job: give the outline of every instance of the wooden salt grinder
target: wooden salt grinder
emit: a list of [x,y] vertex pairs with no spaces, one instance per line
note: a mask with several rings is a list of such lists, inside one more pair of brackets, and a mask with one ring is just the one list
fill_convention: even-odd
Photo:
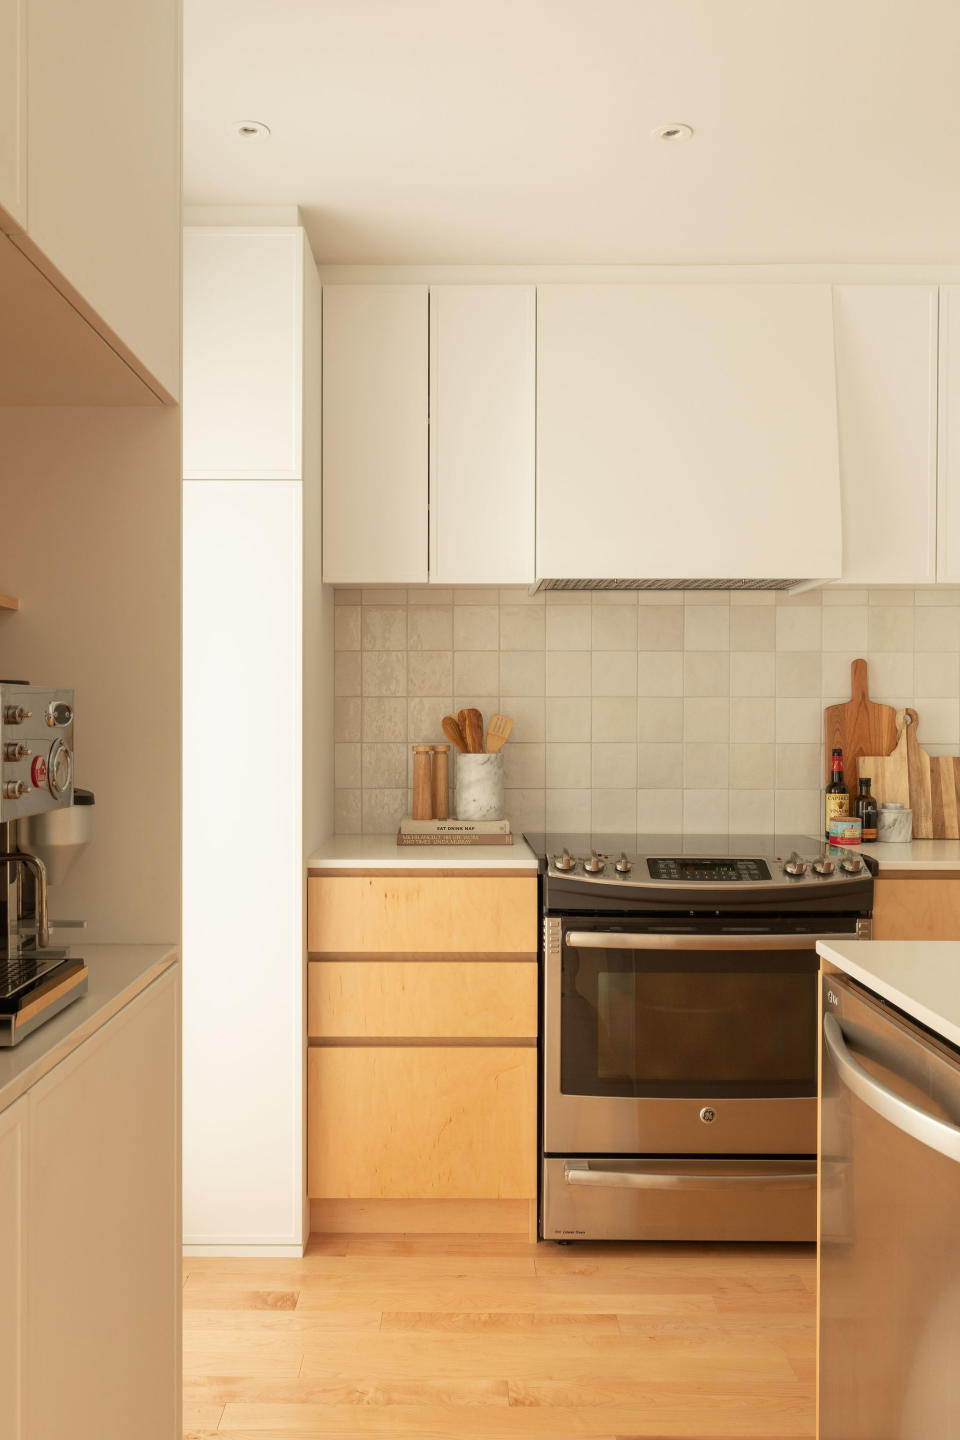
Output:
[[412,746],[414,755],[413,770],[413,819],[418,820],[432,819],[431,778],[431,745],[416,744]]
[[447,819],[449,815],[449,754],[451,747],[447,744],[433,745],[432,792],[432,810],[434,819]]

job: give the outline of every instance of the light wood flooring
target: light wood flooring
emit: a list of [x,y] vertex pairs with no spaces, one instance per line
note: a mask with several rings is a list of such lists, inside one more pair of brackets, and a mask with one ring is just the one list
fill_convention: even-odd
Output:
[[193,1440],[221,1437],[434,1440],[633,1440],[638,1437],[678,1440],[779,1440],[814,1436],[814,1247],[537,1245],[509,1237],[363,1237],[315,1238],[304,1260],[189,1259],[184,1262],[185,1434]]

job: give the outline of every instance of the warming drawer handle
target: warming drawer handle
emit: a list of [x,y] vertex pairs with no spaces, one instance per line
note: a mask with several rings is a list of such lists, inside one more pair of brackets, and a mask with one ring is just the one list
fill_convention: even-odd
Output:
[[854,1057],[847,1046],[840,1024],[832,1014],[825,1014],[823,1021],[824,1043],[840,1079],[853,1094],[878,1115],[903,1133],[947,1158],[960,1164],[960,1129],[910,1102],[869,1073]]
[[850,934],[819,934],[814,935],[780,934],[763,935],[749,934],[663,934],[596,931],[569,931],[564,940],[568,947],[579,948],[638,950],[716,951],[783,950],[814,950],[818,940],[851,940],[856,938]]
[[592,1169],[584,1162],[565,1162],[564,1179],[567,1185],[608,1188],[691,1190],[714,1190],[719,1186],[733,1185],[772,1186],[779,1188],[798,1188],[811,1189],[816,1187],[816,1170],[808,1163],[805,1168],[792,1170],[788,1168],[770,1172],[691,1173],[646,1169],[640,1165],[628,1171]]

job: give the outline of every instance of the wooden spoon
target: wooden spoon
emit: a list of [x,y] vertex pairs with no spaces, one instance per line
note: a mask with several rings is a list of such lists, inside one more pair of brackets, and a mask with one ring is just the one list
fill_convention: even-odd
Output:
[[442,718],[442,730],[458,752],[467,754],[467,746],[466,741],[456,718],[449,715]]
[[512,717],[507,717],[498,713],[492,716],[487,732],[486,747],[488,753],[496,753],[503,748],[509,737],[514,723]]
[[470,708],[458,711],[458,720],[460,729],[465,741],[468,753],[483,753],[484,747],[483,719],[480,711],[474,708]]

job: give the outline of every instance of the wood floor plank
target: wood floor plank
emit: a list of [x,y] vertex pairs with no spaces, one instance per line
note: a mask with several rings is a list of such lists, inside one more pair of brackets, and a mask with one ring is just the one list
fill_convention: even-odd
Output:
[[495,1333],[528,1334],[537,1332],[554,1333],[561,1330],[579,1334],[584,1332],[612,1334],[622,1334],[616,1314],[584,1313],[567,1314],[499,1311],[493,1312],[431,1312],[398,1311],[382,1313],[381,1332],[474,1333]]

